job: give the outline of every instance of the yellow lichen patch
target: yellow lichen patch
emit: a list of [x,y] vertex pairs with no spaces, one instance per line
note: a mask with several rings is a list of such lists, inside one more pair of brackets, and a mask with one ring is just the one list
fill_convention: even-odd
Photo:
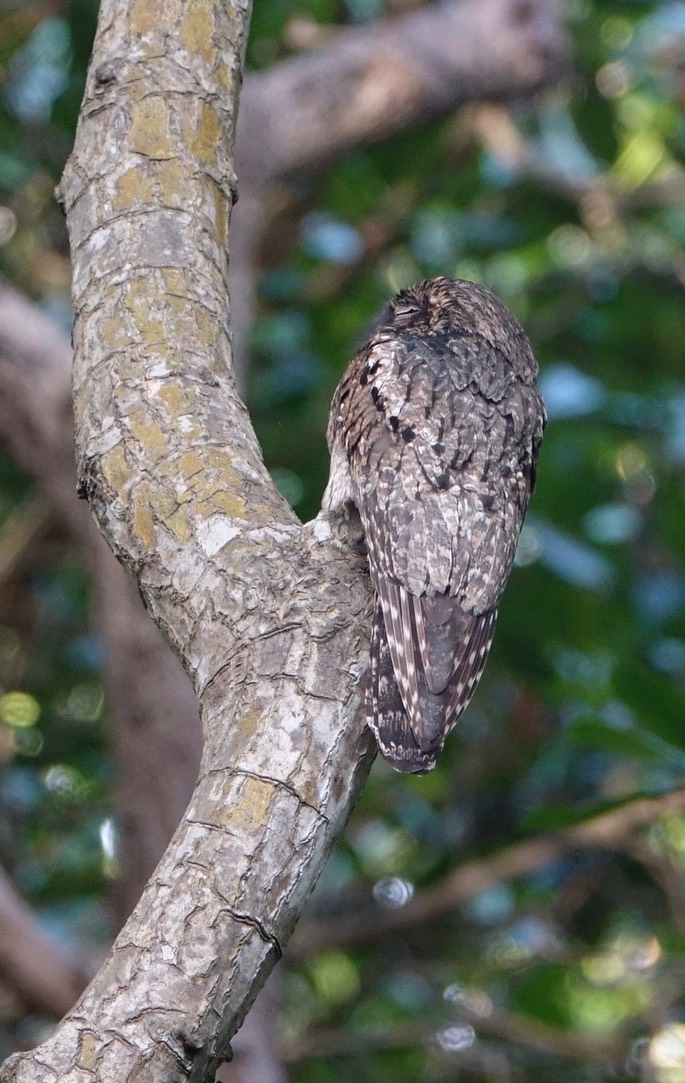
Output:
[[135,203],[150,203],[153,198],[153,193],[149,178],[144,170],[138,167],[132,167],[125,171],[117,181],[117,192],[112,201],[113,210],[124,210],[129,208]]
[[271,522],[273,518],[273,508],[266,504],[262,503],[257,503],[251,507],[251,518],[255,523],[255,525],[261,525]]
[[225,447],[210,446],[205,449],[206,460],[209,466],[214,469],[221,478],[233,485],[239,484],[239,473],[232,467],[230,455]]
[[176,158],[169,158],[156,163],[157,176],[165,205],[174,207],[181,206],[187,206],[194,189],[189,177],[182,167],[181,162]]
[[182,455],[178,461],[178,468],[183,477],[189,480],[199,473],[204,470],[204,463],[200,455],[194,450],[189,450]]
[[240,475],[231,464],[230,458],[225,449],[214,447],[204,447],[197,453],[203,464],[202,471],[196,473],[193,482],[193,487],[199,499],[196,510],[203,518],[207,518],[219,511],[236,518],[245,518],[245,502],[237,493],[242,489],[242,480]]
[[101,1044],[96,1035],[88,1031],[80,1033],[78,1044],[78,1051],[75,1063],[78,1067],[88,1071],[93,1074],[97,1066],[98,1059],[101,1048]]
[[213,42],[214,26],[213,12],[211,0],[188,0],[180,27],[180,42],[189,53],[201,56],[211,65],[214,61],[217,51],[216,47]]
[[255,830],[263,827],[270,820],[270,808],[274,793],[274,784],[265,780],[247,777],[241,788],[238,798],[230,807],[230,822],[237,827],[248,830]]
[[219,489],[211,495],[212,513],[217,510],[224,512],[234,518],[245,518],[246,511],[244,501],[236,494],[224,489]]
[[129,15],[131,27],[135,34],[142,37],[150,33],[155,30],[159,23],[159,18],[158,5],[152,0],[131,0],[129,7]]
[[[197,499],[198,493],[202,493],[207,484],[204,468],[194,472],[189,476],[179,471],[177,460],[169,460],[164,469],[164,474],[172,480],[175,494],[176,505],[186,504]],[[204,518],[209,518],[209,513],[205,514],[201,508],[197,512]]]
[[186,418],[184,429],[184,442],[189,446],[193,446],[204,441],[206,437],[206,432],[204,426],[199,422],[191,418]]
[[214,71],[215,77],[220,85],[227,90],[231,86],[233,75],[233,68],[228,64],[224,62],[220,62],[215,68]]
[[165,326],[161,321],[150,319],[148,323],[142,325],[138,324],[139,335],[138,338],[138,345],[151,347],[166,342],[166,337]]
[[121,317],[115,318],[109,317],[104,319],[100,327],[99,332],[101,340],[112,350],[119,349],[129,343],[130,339],[129,335],[122,321]]
[[189,317],[192,313],[192,302],[188,297],[179,295],[175,293],[167,293],[164,298],[164,302],[168,313],[177,320]]
[[207,182],[211,185],[211,195],[214,205],[214,220],[217,232],[221,239],[225,240],[227,236],[228,222],[228,201],[223,191],[210,177]]
[[150,280],[133,280],[128,286],[123,306],[131,313],[137,329],[143,342],[148,345],[162,341],[166,341],[167,336],[163,322],[152,317]]
[[123,445],[119,444],[102,457],[102,468],[103,474],[108,483],[116,493],[121,494],[131,479],[131,473]]
[[158,397],[166,405],[169,416],[171,420],[175,421],[183,415],[188,413],[196,404],[196,398],[192,391],[183,388],[175,384],[166,384],[158,390]]
[[143,550],[151,550],[156,543],[154,518],[150,509],[148,492],[137,494],[133,503],[132,526],[133,533]]
[[73,394],[73,406],[74,424],[76,431],[80,430],[92,401],[90,396],[83,388],[74,389]]
[[209,346],[216,340],[216,333],[217,321],[213,314],[203,308],[198,306],[195,311],[195,315],[198,331],[198,344],[205,346]]
[[206,102],[202,102],[200,106],[200,114],[195,131],[191,135],[189,141],[191,149],[201,164],[210,165],[216,163],[218,148],[221,136],[221,126],[219,117],[215,109]]
[[233,724],[237,731],[237,737],[241,747],[246,746],[259,725],[261,717],[261,711],[255,707],[251,707],[241,716],[234,720]]
[[165,520],[165,524],[180,544],[187,544],[190,540],[192,531],[190,522],[187,511],[183,508],[177,508],[172,515],[168,516]]
[[129,424],[131,434],[142,446],[147,452],[151,452],[157,456],[163,455],[168,449],[168,436],[157,423],[150,421],[136,420],[133,416]]
[[133,149],[139,153],[151,158],[169,158],[174,156],[176,142],[170,131],[170,112],[168,103],[161,95],[147,96],[132,106],[131,113],[131,141]]
[[177,294],[181,297],[189,301],[188,294],[188,285],[186,272],[177,268],[161,268],[160,272],[165,288],[165,292],[171,294]]
[[195,324],[192,318],[192,309],[190,303],[184,298],[167,294],[163,299],[164,309],[164,325],[166,329],[166,340],[178,343],[192,344],[191,336],[195,331]]

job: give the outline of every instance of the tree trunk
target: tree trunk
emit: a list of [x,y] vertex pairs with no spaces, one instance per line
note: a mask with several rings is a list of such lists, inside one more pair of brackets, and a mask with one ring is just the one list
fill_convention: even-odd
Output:
[[272,486],[231,374],[226,245],[234,187],[231,154],[247,9],[210,0],[160,9],[142,0],[126,6],[104,2],[74,152],[62,183],[74,258],[75,345],[75,409],[80,485],[117,555],[134,573],[147,605],[181,655],[200,700],[206,742],[198,783],[184,819],[103,968],[52,1037],[34,1053],[15,1055],[4,1066],[2,1080],[59,1079],[206,1081],[227,1053],[228,1042],[276,960],[368,773],[373,751],[360,711],[359,664],[368,635],[368,588],[345,543],[324,519],[304,528]]

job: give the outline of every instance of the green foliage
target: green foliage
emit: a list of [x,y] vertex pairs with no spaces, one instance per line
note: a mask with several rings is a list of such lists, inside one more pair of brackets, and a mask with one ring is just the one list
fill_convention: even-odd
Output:
[[[324,432],[332,390],[369,322],[391,293],[413,280],[440,273],[478,279],[495,289],[526,324],[540,363],[550,417],[536,494],[502,610],[493,654],[481,687],[432,776],[400,778],[379,762],[341,846],[318,887],[309,918],[359,914],[366,928],[441,887],[466,861],[488,862],[536,837],[677,789],[685,767],[685,569],[683,565],[685,406],[683,83],[684,4],[578,0],[569,6],[575,72],[566,85],[514,109],[475,107],[349,155],[315,180],[293,182],[278,241],[265,254],[249,378],[250,410],[276,481],[304,520],[316,514],[328,469]],[[682,887],[685,870],[685,815],[675,812],[604,849],[554,850],[509,882],[490,882],[409,929],[338,944],[287,971],[283,1011],[293,1079],[300,1083],[528,1079],[596,1083],[611,1077],[669,1083],[684,1079]],[[83,576],[77,560],[57,537],[20,568],[15,604],[0,613],[0,847],[22,890],[76,936],[112,869],[107,756],[102,743],[97,644],[88,630]],[[97,4],[81,0],[50,19],[31,4],[6,19],[0,41],[0,270],[59,314],[64,312],[68,276],[63,228],[50,196],[71,140]],[[248,55],[252,67],[264,68],[286,55],[303,30],[377,16],[381,5],[311,0],[257,3]],[[0,458],[0,532],[27,496],[27,482]]]

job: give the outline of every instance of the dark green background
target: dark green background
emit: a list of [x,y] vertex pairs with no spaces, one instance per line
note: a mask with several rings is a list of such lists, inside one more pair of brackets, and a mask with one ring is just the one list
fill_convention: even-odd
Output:
[[[399,777],[379,762],[312,904],[330,918],[436,885],[462,863],[643,794],[658,795],[679,787],[685,764],[685,501],[684,166],[685,4],[579,1],[567,5],[574,69],[564,85],[507,111],[528,163],[524,167],[476,137],[473,108],[351,155],[318,176],[293,184],[287,209],[262,252],[259,307],[252,335],[248,398],[252,416],[276,481],[304,519],[315,515],[328,472],[324,433],[332,390],[374,312],[401,285],[439,272],[479,280],[495,289],[524,322],[538,357],[550,415],[535,497],[486,674],[433,775],[420,779]],[[676,814],[610,851],[578,849],[540,866],[535,874],[476,893],[467,904],[406,933],[353,949],[333,947],[305,964],[284,968],[283,1023],[296,1083],[471,1080],[652,1080],[669,1083],[685,1081],[685,817]],[[115,866],[102,842],[112,830],[105,708],[100,685],[101,646],[90,629],[84,559],[76,547],[52,528],[2,588],[0,606],[0,858],[48,928],[77,942],[104,942],[110,934],[103,901]],[[68,326],[68,266],[64,225],[51,195],[71,143],[96,16],[95,2],[28,4],[0,13],[0,272]],[[257,0],[248,55],[251,67],[266,67],[286,55],[293,18],[333,24],[369,20],[383,11],[383,1]],[[37,493],[6,455],[0,458],[0,539]],[[0,1054],[41,1023],[3,1008],[0,997]],[[521,1023],[517,1041],[477,1021],[479,1003]],[[337,1055],[304,1056],[305,1046],[324,1048],[334,1031]],[[365,239],[380,230],[383,244],[370,256]],[[595,1042],[612,1043],[612,1057],[594,1056]]]

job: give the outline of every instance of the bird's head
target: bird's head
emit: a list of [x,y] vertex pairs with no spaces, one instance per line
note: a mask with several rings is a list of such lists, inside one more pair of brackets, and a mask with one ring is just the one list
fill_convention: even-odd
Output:
[[453,338],[465,335],[481,337],[505,356],[520,370],[523,378],[533,380],[539,371],[524,331],[517,319],[492,291],[479,283],[445,277],[437,277],[422,281],[399,292],[385,309],[378,330],[431,336],[438,335]]

